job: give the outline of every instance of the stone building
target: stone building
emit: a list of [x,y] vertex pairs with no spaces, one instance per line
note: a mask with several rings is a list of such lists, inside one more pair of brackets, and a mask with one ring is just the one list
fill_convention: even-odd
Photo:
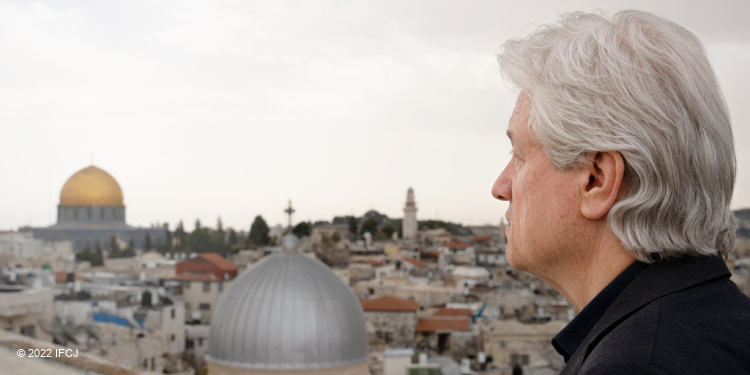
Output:
[[337,233],[340,239],[350,238],[349,228],[348,224],[322,224],[313,226],[310,238],[313,243],[320,243],[324,241],[324,239],[331,240]]
[[[421,318],[418,321],[417,328],[420,344],[425,345],[433,349],[438,353],[442,353],[446,351],[452,350],[458,345],[452,341],[465,341],[464,337],[460,337],[460,333],[471,332],[469,317],[464,315],[434,315],[429,317]],[[454,337],[454,333],[459,333],[458,337]]]
[[419,303],[391,296],[383,296],[360,302],[364,311],[366,321],[373,327],[374,333],[382,343],[395,347],[410,347],[414,345],[417,319],[417,313],[420,307]]
[[551,339],[567,325],[565,321],[553,321],[541,324],[525,324],[515,320],[499,320],[494,322],[484,323],[481,328],[482,349],[485,354],[492,355],[495,365],[511,367],[516,364],[524,367],[541,362],[547,362],[553,360],[544,355],[551,347]]
[[32,288],[15,285],[0,285],[0,329],[48,342],[52,342],[53,298],[53,290],[45,288]]
[[384,277],[379,279],[359,282],[354,285],[354,290],[357,295],[374,295],[378,296],[383,295],[389,295],[405,299],[412,300],[418,303],[422,306],[432,306],[446,303],[451,301],[451,297],[456,294],[457,290],[455,286],[449,285],[447,286],[421,282],[414,278],[400,277]]
[[44,266],[48,266],[55,270],[69,270],[73,268],[75,264],[75,258],[71,241],[45,241],[34,239],[32,233],[28,232],[0,232],[0,265],[11,267],[17,267],[40,268]]
[[69,240],[73,242],[73,248],[76,252],[88,246],[94,248],[97,242],[105,249],[108,248],[112,237],[119,238],[127,242],[132,241],[135,248],[144,248],[147,235],[152,245],[166,240],[166,228],[139,228],[130,226],[126,222],[126,208],[121,187],[115,179],[107,172],[94,166],[90,166],[75,173],[65,182],[61,191],[57,214],[57,224],[44,228],[21,227],[19,231],[33,233],[34,238],[51,241]]
[[176,263],[176,275],[171,279],[182,282],[182,293],[186,312],[185,317],[188,322],[197,322],[201,324],[206,324],[210,321],[222,293],[237,276],[238,267],[226,259],[215,253],[202,253],[193,258]]

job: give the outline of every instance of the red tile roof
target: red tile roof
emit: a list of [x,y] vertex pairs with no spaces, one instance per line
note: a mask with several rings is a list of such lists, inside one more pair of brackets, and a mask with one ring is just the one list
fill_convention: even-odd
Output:
[[474,314],[472,310],[468,309],[459,309],[447,308],[443,308],[432,315],[435,316],[473,316]]
[[[54,273],[55,275],[55,282],[61,284],[66,283],[67,275],[68,274],[64,271],[58,271]],[[75,280],[79,280],[88,281],[89,279],[83,276],[82,276],[75,274],[74,277]]]
[[223,281],[223,279],[220,279],[211,273],[183,273],[174,276],[170,280],[181,281]]
[[373,299],[361,301],[362,306],[364,311],[409,311],[416,312],[419,308],[419,303],[412,301],[399,298],[392,296],[381,296]]
[[452,249],[460,249],[462,250],[471,247],[471,245],[467,243],[461,241],[455,242],[457,241],[452,241],[441,246],[443,246]]
[[208,261],[212,263],[216,266],[224,271],[237,271],[238,267],[231,262],[216,253],[202,253],[197,255],[197,257]]
[[382,262],[372,259],[360,259],[362,260],[358,260],[357,263],[366,263],[370,264],[375,267],[381,266],[382,264]]
[[462,331],[470,331],[468,317],[446,316],[439,316],[437,317],[433,316],[426,318],[419,318],[416,330],[418,332],[439,332]]
[[423,263],[415,260],[413,258],[407,257],[403,257],[403,260],[419,268],[425,268],[426,266],[427,265]]

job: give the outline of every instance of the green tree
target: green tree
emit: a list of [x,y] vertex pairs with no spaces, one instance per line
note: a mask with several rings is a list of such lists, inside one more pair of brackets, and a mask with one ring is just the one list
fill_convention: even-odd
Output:
[[102,266],[104,263],[103,258],[104,260],[103,251],[100,243],[98,239],[95,244],[94,256],[93,257],[91,263],[92,266]]
[[110,241],[110,246],[108,256],[108,258],[118,258],[122,257],[122,252],[119,246],[119,244],[115,236],[111,236]]
[[334,243],[336,243],[340,241],[341,239],[341,237],[339,233],[338,232],[334,232],[331,237],[331,241]]
[[356,218],[352,216],[349,216],[347,220],[348,222],[349,228],[349,232],[355,235],[358,233],[358,227]]
[[[99,266],[103,265],[103,261],[100,259],[101,253],[97,254],[90,246],[86,246],[83,250],[77,253],[75,257],[77,261],[81,262],[82,261],[86,261],[90,262],[92,266]],[[101,251],[101,248],[98,249]]]
[[136,254],[135,253],[133,239],[129,240],[128,246],[122,251],[122,256],[123,258],[128,257],[135,257]]
[[363,234],[366,232],[370,232],[370,234],[374,236],[377,232],[378,228],[377,220],[376,222],[373,218],[368,218],[368,219],[364,221],[361,227],[360,233]]
[[116,242],[115,237],[112,237],[112,248],[108,254],[108,258],[113,259],[119,258],[134,257],[135,255],[134,247],[132,239],[129,242],[126,248],[121,250]]
[[200,230],[201,228],[201,224],[200,219],[196,219],[194,231]]
[[299,223],[293,228],[292,233],[296,235],[297,237],[308,236],[308,238],[311,234],[311,229],[312,227],[310,223],[303,221]]
[[180,221],[177,226],[175,230],[175,235],[179,241],[177,250],[184,251],[186,246],[187,235],[184,229],[183,223],[184,222]]
[[198,225],[194,231],[188,236],[187,241],[186,249],[191,252],[203,253],[204,252],[210,252],[214,251],[211,236],[207,228],[202,228]]
[[384,225],[382,229],[381,230],[385,237],[390,239],[395,231],[395,228],[389,223],[385,225]]
[[236,231],[234,229],[230,228],[229,231],[228,240],[229,244],[233,246],[237,245],[239,241],[238,238]]
[[248,243],[252,245],[267,245],[270,243],[270,239],[269,234],[270,230],[267,224],[260,214],[254,220],[251,226],[250,231],[248,235]]
[[173,249],[172,248],[172,233],[169,228],[169,223],[164,224],[165,236],[165,240],[163,241],[159,238],[157,241],[157,251],[161,254],[171,253]]

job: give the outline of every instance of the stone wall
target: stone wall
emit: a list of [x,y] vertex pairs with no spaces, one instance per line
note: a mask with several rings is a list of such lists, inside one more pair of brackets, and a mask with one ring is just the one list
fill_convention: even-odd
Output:
[[377,311],[365,311],[364,315],[367,322],[373,326],[376,334],[381,333],[379,337],[383,343],[395,347],[410,347],[414,345],[416,325],[416,313],[412,312],[399,312]]

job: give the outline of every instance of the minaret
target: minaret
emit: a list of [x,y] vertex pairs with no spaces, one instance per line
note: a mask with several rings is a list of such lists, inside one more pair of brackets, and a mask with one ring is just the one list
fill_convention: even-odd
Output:
[[413,244],[416,244],[417,236],[417,219],[416,215],[417,209],[415,202],[413,189],[410,187],[407,193],[407,200],[404,209],[404,217],[402,221],[402,231],[403,239]]

